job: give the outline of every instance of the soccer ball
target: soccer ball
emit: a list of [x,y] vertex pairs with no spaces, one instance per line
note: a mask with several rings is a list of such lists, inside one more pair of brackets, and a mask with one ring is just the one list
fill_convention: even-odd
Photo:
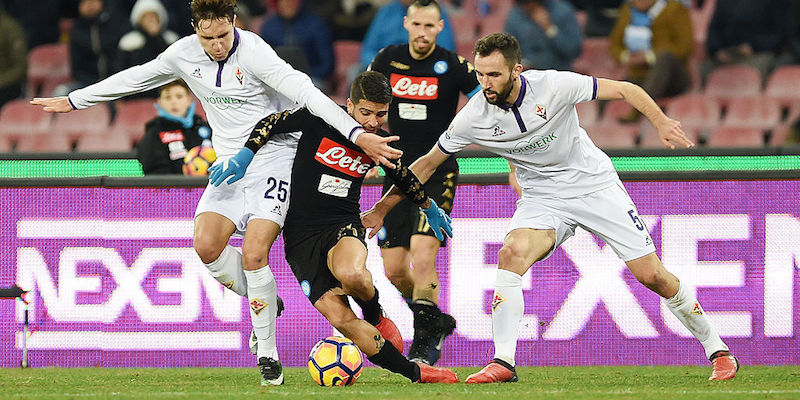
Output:
[[189,150],[184,158],[183,173],[190,176],[204,176],[208,174],[208,169],[217,158],[215,153],[212,147],[199,145],[194,147]]
[[352,385],[362,373],[362,354],[360,350],[352,341],[343,337],[332,336],[321,340],[313,347],[309,355],[308,370],[315,382],[321,386],[345,386]]

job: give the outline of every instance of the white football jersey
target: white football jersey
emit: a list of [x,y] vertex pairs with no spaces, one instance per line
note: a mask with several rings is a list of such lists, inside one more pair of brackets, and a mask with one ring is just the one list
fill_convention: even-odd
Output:
[[483,95],[473,96],[464,108],[459,112],[446,132],[439,137],[438,146],[445,153],[452,154],[473,143],[505,158],[517,168],[517,178],[526,195],[553,197],[572,197],[596,191],[618,181],[618,177],[609,157],[594,145],[584,129],[579,126],[575,104],[595,99],[597,95],[597,78],[569,72],[528,70],[521,74],[521,95],[511,107],[489,104]]
[[[258,121],[272,113],[304,105],[314,114],[322,118],[348,138],[361,127],[342,109],[315,87],[307,75],[294,69],[277,55],[274,50],[257,35],[248,31],[234,29],[234,43],[227,59],[223,61],[214,61],[203,49],[196,35],[187,36],[175,42],[154,60],[122,71],[102,81],[70,93],[69,99],[74,108],[81,109],[106,101],[110,101],[132,94],[153,89],[179,78],[184,80],[201,103],[213,132],[213,147],[220,158],[230,157],[243,147],[253,128]],[[277,135],[274,140],[292,145],[296,143],[297,135]]]

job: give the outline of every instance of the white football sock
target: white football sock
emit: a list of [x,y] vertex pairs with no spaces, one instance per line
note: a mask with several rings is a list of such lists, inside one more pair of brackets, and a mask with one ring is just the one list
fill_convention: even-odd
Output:
[[209,264],[205,264],[211,275],[223,285],[241,296],[247,296],[247,280],[242,267],[242,254],[237,250],[228,244],[217,259]]
[[721,339],[709,322],[704,311],[696,299],[696,297],[684,289],[684,285],[680,284],[678,291],[674,297],[663,300],[669,309],[700,342],[704,347],[707,359],[715,352],[722,350],[729,350],[727,346]]
[[275,329],[277,313],[277,286],[273,275],[268,265],[257,270],[251,271],[244,271],[247,281],[247,295],[249,300],[251,321],[254,329],[258,344],[257,353],[257,357],[268,357],[278,360],[275,335]]
[[498,268],[496,276],[496,286],[492,303],[492,319],[493,337],[495,349],[495,357],[504,361],[514,366],[519,327],[524,309],[524,303],[522,289],[522,278],[519,274]]

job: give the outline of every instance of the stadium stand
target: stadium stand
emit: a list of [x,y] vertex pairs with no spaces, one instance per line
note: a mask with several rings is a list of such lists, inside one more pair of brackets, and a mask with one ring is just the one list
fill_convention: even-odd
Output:
[[15,142],[23,137],[40,135],[46,133],[50,125],[52,115],[41,111],[38,107],[31,106],[27,100],[21,99],[8,102],[0,111],[0,136],[10,143]]
[[67,138],[71,141],[76,141],[83,135],[99,134],[108,130],[110,121],[110,113],[109,108],[104,105],[99,105],[81,110],[73,111],[68,113],[56,114],[53,121],[53,136],[63,136]]
[[581,54],[573,63],[573,70],[580,73],[602,78],[621,79],[625,74],[625,69],[614,62],[609,53],[609,44],[607,38],[585,38],[583,41],[583,48]]
[[67,44],[47,44],[34,47],[29,53],[28,58],[27,81],[27,97],[43,97],[50,96],[54,88],[60,84],[71,81],[71,75]]
[[618,122],[619,120],[629,116],[634,109],[627,101],[621,100],[614,100],[606,102],[603,108],[603,112],[602,119],[603,122]]
[[150,99],[141,99],[139,100],[130,100],[118,102],[116,116],[111,126],[111,135],[118,136],[126,136],[132,142],[138,142],[144,133],[146,123],[158,114],[154,106],[154,101]]
[[704,93],[708,96],[716,99],[724,105],[732,98],[741,97],[749,97],[758,96],[761,91],[761,85],[762,79],[758,69],[749,66],[741,65],[734,65],[717,68],[709,75],[706,85]]
[[51,134],[53,135],[31,135],[20,138],[16,146],[16,153],[47,153],[68,152],[72,151],[72,141],[67,137],[63,135]]
[[756,128],[745,128],[730,126],[720,126],[711,131],[706,143],[708,147],[729,148],[760,147],[764,146],[764,132]]
[[361,42],[353,41],[338,40],[333,43],[335,62],[334,80],[337,84],[336,93],[332,96],[337,103],[343,104],[348,95],[349,86],[347,82],[347,75],[348,69],[359,62],[361,47]]
[[800,90],[796,87],[800,82],[800,65],[786,65],[778,68],[771,73],[767,81],[764,93],[769,97],[778,100],[782,106],[786,107],[790,106],[793,102],[800,101]]
[[629,124],[622,124],[615,121],[604,120],[594,124],[588,132],[589,136],[595,144],[602,149],[622,149],[635,147],[638,134],[638,126]]
[[771,129],[775,127],[780,123],[781,117],[781,110],[778,101],[770,98],[761,96],[762,97],[733,98],[729,101],[725,117],[721,123],[725,126],[729,126],[746,128]]
[[103,132],[98,134],[89,134],[81,136],[77,142],[75,150],[81,152],[123,152],[132,151],[131,139],[126,135],[107,132]]

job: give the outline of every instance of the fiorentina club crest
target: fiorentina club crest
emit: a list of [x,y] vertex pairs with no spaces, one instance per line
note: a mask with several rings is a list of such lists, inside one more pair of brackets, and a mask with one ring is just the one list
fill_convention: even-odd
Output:
[[221,282],[222,285],[227,288],[232,290],[233,284],[234,286],[234,281],[231,281],[227,282]]
[[501,303],[505,301],[505,299],[500,295],[496,293],[495,292],[492,302],[492,307],[493,311],[496,311],[496,309]]
[[249,303],[251,310],[257,315],[267,307],[267,303],[263,302],[262,300],[257,298],[253,298]]
[[240,85],[243,85],[243,81],[244,77],[243,71],[237,66],[234,71],[234,74]]
[[695,302],[693,308],[692,306],[691,314],[702,315],[704,314],[703,310],[699,303],[700,302]]
[[535,111],[536,115],[546,120],[547,120],[546,107],[545,105],[537,104],[535,106]]

